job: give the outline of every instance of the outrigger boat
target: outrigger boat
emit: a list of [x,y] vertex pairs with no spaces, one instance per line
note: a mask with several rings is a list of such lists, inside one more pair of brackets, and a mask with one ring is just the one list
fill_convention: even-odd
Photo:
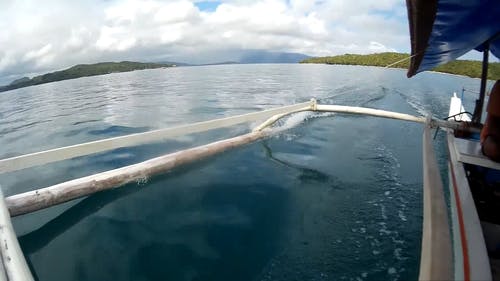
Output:
[[[464,124],[462,129],[446,129],[448,150],[449,202],[451,208],[450,221],[451,238],[449,234],[447,215],[443,207],[425,205],[428,200],[425,185],[433,185],[434,190],[438,186],[428,182],[424,174],[424,227],[420,271],[420,280],[500,280],[500,212],[500,197],[496,194],[500,181],[487,179],[493,175],[500,174],[500,163],[494,162],[483,155],[478,134],[468,129],[480,129],[487,84],[488,63],[489,51],[500,59],[500,3],[494,0],[476,1],[444,0],[421,1],[417,0],[407,0],[411,39],[411,61],[408,73],[408,77],[456,59],[472,49],[483,52],[482,73],[479,97],[476,101],[475,108],[471,119],[467,114],[460,99],[454,92],[450,102],[449,117]],[[426,160],[427,151],[424,144],[424,171],[434,165]],[[428,215],[435,221],[427,220]],[[452,245],[451,252],[447,245]],[[436,237],[427,239],[430,235]]]
[[[0,280],[33,280],[14,232],[10,218],[53,206],[107,189],[116,188],[125,184],[168,171],[180,165],[195,161],[268,136],[274,132],[268,128],[281,118],[297,112],[305,111],[368,115],[420,123],[424,124],[423,137],[423,189],[424,199],[423,230],[419,280],[485,280],[498,279],[500,239],[500,215],[494,212],[500,209],[500,200],[494,189],[495,185],[487,182],[483,175],[500,170],[500,164],[492,161],[482,155],[477,135],[481,127],[480,121],[486,92],[488,56],[490,50],[496,57],[500,57],[500,6],[497,0],[466,1],[458,0],[407,0],[412,51],[408,77],[455,59],[473,49],[484,51],[483,70],[479,95],[472,119],[466,114],[461,99],[454,94],[451,99],[449,115],[454,120],[446,120],[367,108],[319,104],[313,99],[308,102],[242,115],[96,141],[43,151],[0,160],[0,174],[72,158],[125,147],[160,141],[178,136],[262,120],[267,120],[248,134],[180,151],[121,168],[100,173],[4,198],[0,190],[0,251],[2,262],[0,269]],[[443,186],[432,143],[431,131],[435,128],[445,128],[449,155],[449,209],[446,203]]]

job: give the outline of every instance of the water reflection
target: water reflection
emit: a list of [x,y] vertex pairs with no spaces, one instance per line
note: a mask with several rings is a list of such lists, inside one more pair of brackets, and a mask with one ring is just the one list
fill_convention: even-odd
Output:
[[[185,280],[262,280],[415,279],[417,274],[421,218],[421,173],[414,167],[420,167],[421,128],[416,125],[369,118],[336,115],[328,119],[299,116],[295,127],[265,141],[234,150],[152,179],[141,185],[135,184],[93,195],[81,201],[15,218],[14,224],[33,270],[40,280],[155,280],[167,278]],[[150,70],[75,79],[10,91],[0,94],[0,146],[2,155],[16,155],[103,138],[244,113],[309,100],[312,96],[324,103],[364,106],[393,110],[411,114],[430,112],[439,115],[447,111],[450,94],[460,88],[477,88],[478,80],[424,73],[408,81],[403,71],[377,68],[317,65],[228,65]],[[0,180],[7,195],[134,163],[169,152],[248,132],[249,124],[193,135],[148,145],[126,148],[1,175]],[[472,106],[474,98],[466,95],[466,106]],[[446,153],[437,153],[442,164]],[[442,146],[443,140],[438,136],[438,144]]]

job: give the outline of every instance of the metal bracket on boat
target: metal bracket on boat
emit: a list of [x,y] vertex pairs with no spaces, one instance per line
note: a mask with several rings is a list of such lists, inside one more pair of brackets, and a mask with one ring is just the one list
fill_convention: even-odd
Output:
[[425,121],[425,125],[432,129],[440,127],[439,126],[435,121],[429,113],[426,117]]
[[310,103],[311,101],[311,110],[313,111],[317,111],[317,104],[318,106],[317,101],[315,98],[311,98]]
[[481,129],[481,128],[478,127],[469,122],[460,122],[448,120],[445,120],[435,119],[430,116],[428,116],[425,122],[430,128],[445,128],[455,130],[459,130],[463,132],[474,133],[480,133]]

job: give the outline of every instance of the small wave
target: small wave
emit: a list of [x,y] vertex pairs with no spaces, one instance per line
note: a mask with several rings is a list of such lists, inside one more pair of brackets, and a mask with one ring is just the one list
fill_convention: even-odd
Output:
[[364,107],[369,106],[376,102],[385,98],[386,94],[384,92],[384,94],[372,97],[371,97],[367,100],[361,103],[360,106]]
[[13,132],[20,131],[24,130],[25,129],[45,123],[51,122],[54,120],[50,119],[48,119],[44,120],[36,121],[28,123],[15,127],[5,129],[1,131],[0,130],[0,135],[5,135]]
[[405,215],[402,210],[399,210],[398,213],[399,218],[403,221],[407,221],[407,219]]
[[88,120],[86,120],[78,121],[71,124],[74,126],[87,123],[98,122],[102,120],[99,119],[92,119]]
[[97,135],[116,136],[128,134],[144,132],[149,130],[151,128],[147,127],[132,127],[116,125],[112,125],[101,129],[96,129],[87,131],[88,134],[93,135]]

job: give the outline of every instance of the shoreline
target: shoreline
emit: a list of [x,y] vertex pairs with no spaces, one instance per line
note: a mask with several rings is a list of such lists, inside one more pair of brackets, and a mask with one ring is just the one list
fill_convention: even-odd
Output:
[[31,78],[27,77],[21,78],[13,81],[7,85],[0,86],[0,92],[5,92],[17,89],[56,82],[81,78],[86,77],[98,76],[117,73],[121,73],[151,69],[163,69],[173,67],[173,65],[157,63],[145,63],[126,61],[120,62],[104,62],[92,64],[84,64],[76,65],[66,69],[35,76]]
[[[405,71],[406,73],[407,69],[405,68],[394,67],[390,67],[371,65],[366,65],[350,64],[330,63],[323,63],[305,62],[301,62],[298,64],[304,64],[304,65],[308,64],[313,65],[335,65],[344,66],[365,67],[375,67],[385,69],[391,69]],[[419,73],[422,73],[427,72],[436,74],[440,74],[453,76],[462,77],[473,79],[477,79],[479,80],[482,78],[478,77],[471,77],[466,75],[443,72],[432,70],[427,70]],[[486,79],[489,81],[495,81],[497,80],[491,79]]]

